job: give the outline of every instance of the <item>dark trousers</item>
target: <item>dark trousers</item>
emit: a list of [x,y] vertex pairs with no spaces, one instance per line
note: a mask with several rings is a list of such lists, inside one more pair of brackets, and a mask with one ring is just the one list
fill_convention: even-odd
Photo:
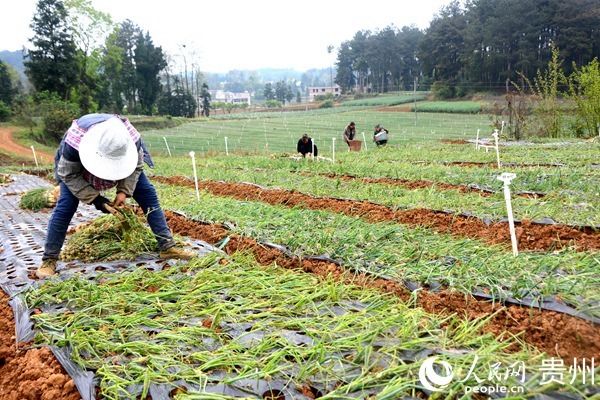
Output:
[[[49,221],[48,230],[43,256],[43,260],[50,259],[58,259],[63,244],[65,239],[68,226],[78,207],[79,201],[62,181],[60,184],[60,195],[55,208]],[[142,171],[133,194],[134,200],[139,204],[146,216],[149,225],[157,240],[160,250],[163,251],[175,245],[172,235],[167,225],[166,218],[160,206],[156,190]]]

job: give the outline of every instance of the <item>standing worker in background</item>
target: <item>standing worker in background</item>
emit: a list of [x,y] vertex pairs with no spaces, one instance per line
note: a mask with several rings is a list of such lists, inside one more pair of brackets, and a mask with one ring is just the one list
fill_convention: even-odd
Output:
[[309,134],[303,134],[302,138],[298,141],[297,146],[297,152],[301,154],[302,154],[303,157],[306,157],[306,154],[312,154],[313,152],[313,146],[314,148],[314,152],[313,157],[317,157],[318,153],[317,146],[313,144],[312,139],[307,135]]
[[355,124],[354,122],[350,122],[345,129],[343,134],[343,138],[347,145],[350,147],[350,141],[354,140],[354,138],[356,134]]
[[376,144],[378,147],[386,145],[388,141],[388,137],[389,133],[387,129],[383,128],[379,123],[378,125],[376,125],[374,129],[373,140]]
[[[106,114],[88,114],[74,121],[61,142],[55,158],[55,176],[60,185],[60,196],[49,222],[48,231],[41,265],[36,272],[36,276],[41,279],[54,275],[56,266],[69,224],[78,207],[80,201],[87,204],[92,204],[102,213],[109,213],[111,208],[124,206],[127,198],[133,197],[141,207],[158,242],[161,258],[184,259],[191,259],[196,254],[177,247],[168,227],[155,190],[143,171],[143,161],[152,164],[138,132],[127,120],[116,115]],[[116,187],[117,194],[112,203],[100,193],[104,191]]]

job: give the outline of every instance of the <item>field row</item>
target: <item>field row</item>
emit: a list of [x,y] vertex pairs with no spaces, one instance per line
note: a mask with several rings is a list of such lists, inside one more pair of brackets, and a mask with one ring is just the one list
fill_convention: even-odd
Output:
[[[485,170],[475,171],[461,167],[423,166],[403,164],[402,175],[388,178],[403,180],[404,184],[392,181],[376,182],[377,166],[366,172],[361,165],[351,168],[339,168],[322,163],[299,163],[261,161],[254,163],[250,162],[229,164],[221,160],[204,159],[199,161],[198,172],[200,179],[223,180],[229,182],[249,182],[269,187],[278,187],[322,197],[336,197],[370,201],[399,209],[424,208],[470,213],[482,218],[501,219],[506,217],[505,201],[502,192],[502,184],[497,178],[500,172]],[[594,183],[600,177],[600,173],[583,177],[578,170],[566,171],[563,177],[550,175],[540,180],[540,169],[524,170],[508,169],[518,174],[512,189],[515,194],[521,191],[540,192],[543,197],[515,195],[512,201],[516,218],[534,220],[549,218],[557,222],[578,225],[600,226],[600,214],[597,189]],[[190,159],[177,158],[160,163],[155,172],[161,175],[177,175],[192,176]],[[368,176],[371,181],[367,183],[362,179],[348,179],[331,171],[358,172]],[[488,191],[468,190],[470,184]],[[444,185],[463,185],[456,188],[448,188]],[[561,180],[561,186],[552,183]]]
[[[246,398],[284,397],[302,399],[364,398],[375,394],[382,399],[424,395],[422,385],[418,381],[418,371],[426,356],[434,354],[451,363],[456,374],[465,380],[452,382],[446,390],[461,394],[468,385],[477,385],[474,375],[466,376],[469,370],[482,377],[488,377],[493,365],[499,363],[505,370],[516,363],[522,366],[523,374],[507,378],[506,384],[521,385],[532,393],[551,391],[552,385],[544,386],[535,371],[541,363],[541,355],[512,340],[500,343],[491,336],[481,334],[482,321],[465,322],[459,319],[432,315],[377,292],[272,267],[261,267],[248,257],[237,255],[232,258],[211,257],[158,272],[141,269],[128,273],[103,275],[93,282],[79,278],[50,282],[27,295],[27,304],[33,308],[44,306],[57,311],[40,313],[33,318],[41,334],[39,341],[71,346],[73,359],[81,366],[95,371],[103,398],[144,398],[153,390],[163,389],[178,399],[212,398],[223,399],[239,396]],[[563,389],[575,391],[583,386],[576,382]]]
[[382,276],[397,281],[415,281],[427,286],[446,286],[468,293],[481,288],[498,298],[515,297],[541,297],[559,294],[563,300],[593,315],[600,315],[597,305],[600,298],[596,289],[600,283],[595,272],[599,265],[593,253],[565,250],[553,253],[540,253],[524,252],[517,258],[510,257],[507,246],[493,246],[477,240],[441,234],[426,228],[410,227],[389,221],[375,222],[324,210],[311,210],[300,207],[291,208],[266,204],[259,201],[243,201],[201,192],[201,201],[193,201],[195,195],[192,189],[158,185],[164,207],[184,212],[190,217],[213,223],[231,223],[234,232],[260,240],[284,245],[297,255],[324,255],[338,260],[349,269],[358,272],[366,271],[375,276]]
[[144,139],[154,154],[168,154],[163,137],[167,138],[172,154],[186,154],[190,151],[203,152],[225,152],[225,137],[228,137],[228,152],[295,152],[297,140],[306,132],[312,137],[323,155],[331,156],[332,138],[336,138],[336,152],[346,151],[347,147],[342,140],[342,134],[347,124],[352,120],[356,123],[358,135],[357,139],[362,140],[362,131],[366,134],[367,146],[373,146],[372,139],[373,126],[380,123],[390,131],[391,143],[400,144],[416,141],[420,142],[448,138],[475,138],[477,129],[489,136],[492,130],[490,117],[483,115],[462,115],[426,113],[419,114],[416,121],[413,113],[389,112],[375,112],[367,110],[352,110],[347,112],[311,113],[286,113],[271,117],[256,117],[249,119],[215,120],[194,122],[171,129],[144,131]]

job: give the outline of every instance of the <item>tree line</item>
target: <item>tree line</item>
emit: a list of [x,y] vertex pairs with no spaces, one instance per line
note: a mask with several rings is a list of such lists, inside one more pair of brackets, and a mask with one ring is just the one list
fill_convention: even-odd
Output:
[[441,9],[425,30],[406,26],[399,29],[391,26],[376,32],[368,31],[358,31],[352,39],[340,44],[337,54],[337,71],[335,80],[346,92],[355,90],[359,92],[385,92],[393,90],[412,90],[417,83],[420,88],[429,88],[436,82],[450,90],[450,95],[462,96],[470,91],[508,89],[510,82],[524,77],[532,79],[538,70],[543,69],[552,57],[552,46],[558,48],[568,74],[573,70],[573,65],[584,65],[600,55],[600,16],[597,0],[469,0],[462,4],[456,0]]
[[[28,50],[24,54],[25,72],[33,88],[32,93],[25,93],[18,85],[18,80],[6,65],[0,62],[0,119],[10,113],[33,124],[30,116],[39,115],[43,117],[46,131],[50,136],[59,137],[64,132],[65,124],[78,115],[93,112],[123,113],[152,115],[159,114],[194,117],[200,105],[206,115],[210,106],[210,96],[207,85],[200,84],[201,74],[187,74],[187,64],[185,76],[179,76],[170,72],[168,56],[160,46],[155,45],[149,32],[142,30],[135,22],[128,20],[114,24],[109,14],[96,10],[89,0],[38,0],[36,10],[31,23],[33,33]],[[69,121],[57,126],[52,121]]]

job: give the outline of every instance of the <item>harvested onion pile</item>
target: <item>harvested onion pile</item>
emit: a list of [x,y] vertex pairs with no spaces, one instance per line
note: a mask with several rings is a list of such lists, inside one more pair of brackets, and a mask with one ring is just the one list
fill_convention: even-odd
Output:
[[4,174],[0,174],[0,185],[7,184],[12,182],[12,179],[10,175]]
[[158,249],[156,240],[150,229],[145,224],[145,219],[137,215],[129,208],[119,209],[120,216],[106,215],[98,218],[92,222],[76,229],[65,245],[61,255],[62,260],[67,261],[77,260],[88,262],[120,260],[132,260],[144,253],[154,252]]
[[20,206],[21,208],[30,210],[35,211],[39,211],[45,208],[50,208],[55,206],[57,201],[60,194],[60,188],[61,187],[57,186],[51,189],[40,188],[31,190],[26,193],[21,197]]

